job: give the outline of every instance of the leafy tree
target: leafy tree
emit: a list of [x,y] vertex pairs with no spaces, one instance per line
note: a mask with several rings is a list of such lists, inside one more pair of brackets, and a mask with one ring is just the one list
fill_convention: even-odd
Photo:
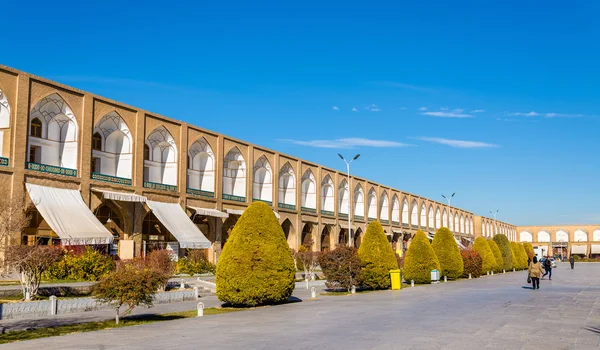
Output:
[[[470,249],[465,249],[460,251],[463,260],[464,268],[463,277],[467,277],[470,273],[472,278],[478,278],[482,274],[482,270],[483,260],[478,252],[474,250]],[[489,253],[491,257],[491,250]]]
[[270,207],[262,202],[253,202],[244,212],[236,224],[223,250],[217,265],[216,274],[217,295],[220,300],[233,305],[246,306],[253,306],[287,301],[294,289],[296,271],[293,258],[282,228]]
[[319,252],[313,252],[310,248],[312,245],[312,243],[306,245],[302,245],[295,254],[294,253],[296,262],[301,264],[304,271],[304,275],[306,280],[314,280],[314,272],[319,265],[318,261],[321,253]]
[[435,269],[440,270],[440,265],[437,257],[425,233],[419,230],[413,238],[406,255],[404,265],[404,278],[407,280],[414,280],[414,282],[420,284],[431,283],[431,270]]
[[493,238],[499,248],[502,255],[503,263],[502,269],[508,270],[512,269],[513,265],[513,258],[512,249],[509,241],[507,237],[503,234],[496,234]]
[[528,260],[529,259],[532,259],[535,255],[532,244],[528,242],[522,243],[527,255]]
[[490,246],[492,246],[488,242],[484,237],[476,237],[473,247],[473,250],[479,254],[482,259],[482,273],[485,272],[492,271],[496,270],[497,263],[492,250]]
[[178,260],[176,270],[178,273],[185,274],[192,276],[196,274],[201,274],[210,273],[214,274],[216,270],[216,266],[207,260],[206,256],[202,250],[194,249],[189,249],[187,252],[185,257]]
[[394,270],[398,269],[398,262],[390,244],[381,225],[378,221],[372,221],[368,226],[358,251],[358,255],[361,261],[362,273],[363,281],[362,285],[366,288],[371,289],[389,289],[391,286],[390,270]]
[[362,281],[361,265],[361,261],[355,248],[343,245],[338,247],[332,251],[322,253],[319,259],[319,264],[327,280],[326,286],[331,289],[343,289],[350,291],[351,287],[361,285]]
[[521,261],[521,265],[522,269],[527,269],[528,267],[528,255],[525,249],[525,248],[524,244],[520,243],[517,243],[519,253]]
[[[63,255],[63,251],[60,247],[52,246],[39,246],[13,245],[7,247],[5,259],[8,266],[14,270],[19,276],[20,283],[22,288],[23,298],[28,301],[37,297],[41,280],[44,272],[61,259]],[[29,290],[29,295],[25,292]]]
[[490,239],[488,242],[490,248],[494,256],[496,264],[494,270],[494,272],[502,272],[502,271],[504,264],[503,257],[501,252],[498,246],[494,240]]
[[441,276],[446,276],[451,279],[459,278],[463,274],[464,266],[463,260],[461,256],[460,250],[453,235],[448,228],[442,227],[437,231],[431,244],[440,264],[441,272]]
[[[93,288],[93,296],[101,302],[112,304],[115,308],[115,321],[118,325],[120,316],[125,315],[129,314],[135,307],[142,305],[149,307],[153,307],[153,298],[160,286],[165,284],[168,279],[168,275],[147,266],[143,259],[136,259],[136,260],[123,263],[118,265],[117,269],[102,278]],[[125,312],[121,315],[120,308],[124,305],[128,306]]]
[[168,284],[168,280],[172,277],[175,272],[176,264],[174,260],[175,256],[174,252],[170,250],[162,249],[152,251],[146,258],[145,262],[148,268],[152,269],[158,273],[164,274],[163,283],[159,287],[162,291],[166,290]]

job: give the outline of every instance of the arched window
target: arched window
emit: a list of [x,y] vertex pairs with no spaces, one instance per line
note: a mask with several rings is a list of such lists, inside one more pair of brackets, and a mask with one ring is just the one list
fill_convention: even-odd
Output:
[[380,220],[385,221],[389,221],[389,208],[388,197],[387,192],[384,191],[382,194],[381,199],[380,219]]
[[466,233],[465,230],[465,223],[463,215],[461,213],[460,220],[460,233]]
[[223,194],[226,195],[239,197],[236,199],[241,199],[245,200],[246,196],[246,163],[240,151],[236,146],[229,151],[225,157],[224,162],[223,185]]
[[521,233],[520,231],[520,242],[533,242],[533,237],[531,233],[526,231],[522,231]]
[[369,190],[368,197],[368,218],[373,219],[377,219],[377,196],[375,191],[373,187]]
[[436,210],[435,219],[435,229],[438,229],[442,227],[441,220],[441,214],[439,206]]
[[538,231],[538,242],[550,242],[550,235],[548,232],[544,231],[540,231],[539,233]]
[[588,240],[587,233],[581,230],[576,230],[574,233],[574,241],[577,242],[587,242]]
[[399,200],[397,195],[395,195],[393,196],[392,205],[392,222],[396,223],[400,223],[400,205]]
[[188,153],[188,162],[189,162],[187,170],[188,180],[188,188],[201,190],[207,192],[214,192],[215,180],[214,157],[213,151],[205,138],[202,137],[190,146]]
[[408,225],[409,223],[409,211],[408,202],[406,198],[403,199],[402,208],[402,224]]
[[596,229],[598,230],[593,231],[593,241],[595,242],[599,242],[600,240],[600,230]]
[[272,172],[271,167],[269,162],[265,156],[261,156],[256,162],[254,167],[253,186],[253,199],[257,199],[271,203],[273,194],[272,193]]
[[[442,226],[444,227],[448,227],[448,214],[446,209],[443,209],[442,214]],[[445,225],[447,226],[444,226]]]
[[349,204],[350,206],[349,197],[349,189],[347,181],[345,179],[341,181],[341,182],[338,189],[338,193],[339,199],[338,198],[339,205],[338,212],[342,214],[348,214],[349,212]]
[[362,188],[360,184],[357,184],[354,190],[354,215],[355,217],[359,217],[359,219],[364,219],[365,212],[364,199],[364,193]]
[[145,177],[145,181],[175,186],[177,185],[177,173],[178,167],[177,147],[173,138],[169,131],[163,126],[159,126],[150,133],[146,139],[146,143],[149,147],[149,160],[145,160],[144,165]]
[[334,213],[334,189],[333,182],[330,176],[326,175],[323,180],[321,186],[321,210]]
[[427,225],[427,218],[426,207],[424,203],[423,202],[421,207],[420,214],[420,226],[422,227],[426,227]]
[[93,134],[92,141],[92,149],[95,150],[101,151],[102,149],[102,139],[101,135],[97,132]]
[[144,144],[144,160],[150,160],[150,149],[148,145],[146,144]]
[[42,137],[42,125],[41,121],[37,118],[35,118],[31,121],[30,130],[30,135],[36,137]]
[[410,224],[413,226],[417,226],[419,217],[418,216],[418,208],[416,200],[413,200],[411,208],[411,220]]
[[312,209],[316,209],[316,183],[315,178],[311,170],[307,169],[303,175],[302,179],[301,188],[302,199],[301,202],[301,206],[305,208]]
[[282,204],[292,206],[295,210],[296,200],[295,196],[296,194],[296,189],[295,187],[296,183],[295,174],[293,168],[288,161],[281,169],[279,177],[279,203]]

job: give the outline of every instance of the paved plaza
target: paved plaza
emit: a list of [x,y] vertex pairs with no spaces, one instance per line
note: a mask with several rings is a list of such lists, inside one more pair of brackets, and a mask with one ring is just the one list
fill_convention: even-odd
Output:
[[598,349],[600,330],[600,264],[577,264],[575,270],[570,270],[568,264],[562,262],[554,272],[552,281],[542,280],[540,290],[533,291],[525,284],[526,272],[509,273],[475,279],[409,288],[399,291],[383,291],[350,296],[320,296],[318,301],[309,301],[302,295],[303,302],[274,307],[267,307],[245,312],[217,315],[88,333],[83,333],[5,345],[7,349],[151,349],[179,348],[190,349],[463,349]]

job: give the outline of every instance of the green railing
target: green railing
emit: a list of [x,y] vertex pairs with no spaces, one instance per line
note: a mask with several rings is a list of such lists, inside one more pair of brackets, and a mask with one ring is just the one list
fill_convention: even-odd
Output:
[[338,217],[345,219],[349,218],[348,217],[348,214],[342,213],[338,213]]
[[411,227],[415,229],[419,228],[418,227],[418,225],[412,224],[411,223]]
[[9,166],[9,158],[1,157],[0,158],[0,166]]
[[389,224],[389,220],[380,220],[380,223],[383,224]]
[[301,207],[301,211],[304,212],[316,214],[316,209],[312,208],[305,207]]
[[206,197],[210,198],[214,198],[214,192],[206,191],[197,189],[187,188],[186,191],[186,193],[190,195]]
[[294,205],[287,204],[283,203],[278,203],[278,207],[282,209],[296,210],[296,206]]
[[392,225],[400,225],[400,222],[398,221],[393,221],[392,219]]
[[222,194],[222,199],[234,201],[241,202],[246,202],[246,197],[239,196],[227,194]]
[[365,221],[364,220],[364,216],[354,215],[354,219],[357,220]]
[[91,178],[95,180],[112,183],[126,185],[132,185],[132,179],[130,179],[119,177],[92,172]]
[[319,211],[321,212],[321,215],[332,216],[336,215],[335,214],[333,211],[323,210]]
[[76,177],[77,175],[77,169],[64,168],[55,166],[29,162],[27,164],[27,169],[37,171],[54,174],[69,176]]
[[152,182],[144,181],[143,183],[143,187],[158,190],[164,190],[168,191],[177,192],[178,190],[177,186],[170,185]]
[[269,205],[270,206],[272,206],[272,201],[269,201],[256,198],[253,198],[252,201],[255,202],[263,202]]
[[410,227],[409,226],[409,224],[407,223],[402,223],[402,226],[406,228]]

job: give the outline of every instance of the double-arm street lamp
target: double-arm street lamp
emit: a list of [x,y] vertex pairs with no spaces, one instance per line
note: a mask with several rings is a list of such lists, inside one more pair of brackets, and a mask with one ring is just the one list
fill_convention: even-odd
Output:
[[[448,203],[447,210],[448,218],[447,225],[449,229],[450,227],[450,220],[452,220],[450,213],[450,210],[451,200],[455,195],[457,193],[453,193],[451,196],[447,197],[446,196],[442,194],[441,196],[445,199],[446,199]],[[453,234],[455,233],[453,232],[452,232]],[[453,231],[452,229],[451,231]],[[454,230],[454,227],[453,228]]]
[[357,154],[352,160],[348,161],[339,153],[338,152],[338,156],[345,162],[347,166],[348,188],[348,246],[351,247],[351,243],[352,239],[351,234],[352,233],[351,226],[351,208],[350,191],[351,187],[350,176],[350,163],[360,157],[360,154]]
[[498,209],[494,212],[490,210],[489,212],[493,215],[494,219],[494,235],[497,234],[496,219],[496,217],[499,211],[499,209]]

